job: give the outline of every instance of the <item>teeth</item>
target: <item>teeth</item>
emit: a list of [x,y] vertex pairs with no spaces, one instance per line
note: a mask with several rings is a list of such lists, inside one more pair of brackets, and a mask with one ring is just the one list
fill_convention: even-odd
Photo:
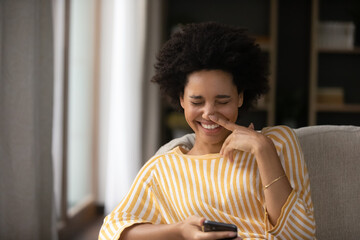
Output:
[[206,129],[214,129],[220,126],[217,124],[210,125],[202,124],[201,123],[202,127],[204,127]]

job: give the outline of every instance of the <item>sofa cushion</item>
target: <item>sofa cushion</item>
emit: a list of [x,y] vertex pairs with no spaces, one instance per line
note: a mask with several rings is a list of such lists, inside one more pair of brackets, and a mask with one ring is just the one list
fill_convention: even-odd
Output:
[[312,198],[314,205],[318,239],[357,239],[360,235],[360,127],[350,126],[313,126],[296,129],[294,129],[300,141],[309,172],[311,184]]

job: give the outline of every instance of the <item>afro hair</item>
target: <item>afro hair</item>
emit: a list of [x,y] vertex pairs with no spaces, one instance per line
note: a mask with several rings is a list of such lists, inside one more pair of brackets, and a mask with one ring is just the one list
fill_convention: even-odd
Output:
[[179,99],[183,95],[187,80],[188,75],[194,72],[202,70],[222,70],[232,74],[234,84],[236,85],[238,92],[244,92],[244,100],[241,110],[247,110],[255,105],[258,99],[269,90],[268,77],[268,62],[266,57],[254,40],[248,36],[245,29],[238,27],[211,22],[190,24],[181,27],[181,29],[172,35],[159,52],[155,66],[155,74],[151,81],[159,84],[161,91],[169,100],[172,105],[178,110],[182,110]]

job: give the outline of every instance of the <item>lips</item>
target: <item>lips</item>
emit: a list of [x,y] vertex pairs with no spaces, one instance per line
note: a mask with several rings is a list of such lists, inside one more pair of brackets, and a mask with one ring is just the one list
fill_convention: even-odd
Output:
[[202,127],[206,129],[211,130],[218,128],[220,125],[216,124],[208,124],[200,123]]
[[210,121],[199,121],[198,124],[204,129],[208,132],[212,132],[216,131],[217,132],[221,127],[220,125]]

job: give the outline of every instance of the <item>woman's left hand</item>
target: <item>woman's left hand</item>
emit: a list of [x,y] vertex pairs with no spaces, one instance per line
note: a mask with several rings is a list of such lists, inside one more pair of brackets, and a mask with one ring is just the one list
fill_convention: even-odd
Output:
[[220,125],[228,130],[232,132],[226,139],[223,144],[220,153],[222,155],[229,158],[230,161],[233,161],[233,156],[234,150],[237,150],[247,152],[254,154],[258,151],[260,147],[267,143],[270,139],[258,132],[254,130],[254,127],[252,123],[248,127],[244,127],[231,122],[224,118],[218,115],[210,115],[209,118],[214,122]]

